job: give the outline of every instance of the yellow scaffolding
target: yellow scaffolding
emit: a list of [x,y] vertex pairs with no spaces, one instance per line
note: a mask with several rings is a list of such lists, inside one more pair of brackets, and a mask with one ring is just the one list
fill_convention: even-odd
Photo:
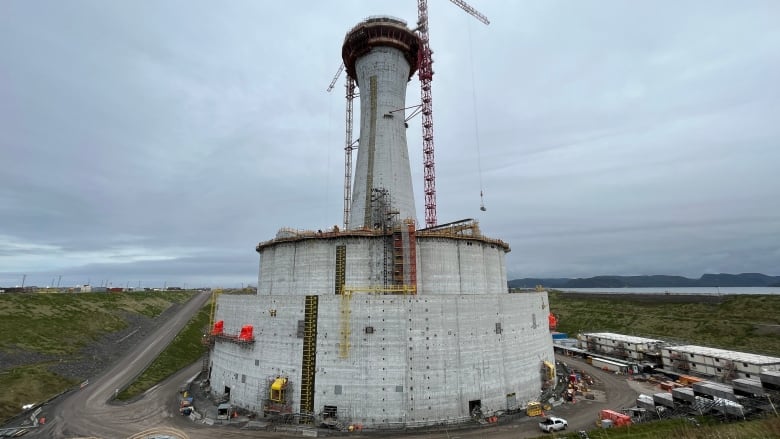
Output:
[[340,314],[341,312],[340,325],[340,335],[339,354],[340,358],[346,358],[349,356],[351,333],[351,312],[350,308],[351,292],[345,289],[342,294],[341,307]]
[[222,294],[223,290],[221,288],[217,288],[213,290],[212,289],[211,303],[209,323],[209,334],[213,328],[215,321],[215,315],[216,307],[218,296]]
[[395,295],[403,295],[416,294],[416,285],[399,285],[397,286],[392,286],[372,287],[368,286],[364,287],[348,286],[344,286],[343,289],[345,295],[349,295],[355,293],[363,293],[379,295],[386,295],[390,294]]
[[316,367],[317,318],[318,314],[318,296],[314,295],[307,295],[305,301],[305,313],[302,364],[301,391],[301,413],[314,414],[314,387]]
[[346,245],[340,245],[336,247],[336,262],[335,285],[335,292],[338,296],[342,294],[346,278]]

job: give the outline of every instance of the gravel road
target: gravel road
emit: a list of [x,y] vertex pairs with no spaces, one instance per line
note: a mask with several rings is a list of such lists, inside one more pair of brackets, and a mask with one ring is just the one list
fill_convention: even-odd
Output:
[[141,400],[129,405],[114,405],[109,402],[115,394],[115,391],[131,381],[160,354],[175,336],[209,299],[209,293],[202,292],[180,307],[174,315],[167,315],[165,320],[141,342],[136,344],[104,374],[90,380],[89,384],[81,389],[73,391],[45,406],[40,416],[46,417],[47,421],[44,426],[31,432],[30,437],[53,438],[85,437],[124,438],[147,428],[159,426],[165,422],[165,418],[175,416],[170,412],[173,407],[165,399],[145,396]]

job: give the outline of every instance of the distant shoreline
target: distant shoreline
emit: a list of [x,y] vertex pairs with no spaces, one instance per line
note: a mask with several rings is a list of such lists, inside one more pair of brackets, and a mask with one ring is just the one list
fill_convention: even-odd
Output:
[[570,293],[601,294],[638,294],[661,295],[712,295],[716,296],[721,295],[775,295],[780,294],[780,288],[776,287],[622,287],[618,288],[596,287],[588,288],[548,287],[547,290],[555,290]]
[[773,276],[760,273],[747,273],[733,274],[721,273],[719,274],[704,274],[697,279],[673,275],[649,275],[629,276],[603,275],[585,278],[540,278],[530,277],[508,281],[508,285],[515,288],[530,287],[541,285],[550,288],[564,289],[573,288],[586,288],[591,289],[602,288],[606,289],[621,288],[644,288],[667,289],[694,288],[776,288],[780,287],[780,276]]
[[587,292],[575,291],[555,290],[559,291],[560,295],[569,298],[592,300],[592,299],[613,300],[644,302],[667,303],[709,303],[716,304],[721,303],[730,297],[735,296],[728,294],[712,294],[700,293],[696,294],[676,293],[628,293],[606,292]]

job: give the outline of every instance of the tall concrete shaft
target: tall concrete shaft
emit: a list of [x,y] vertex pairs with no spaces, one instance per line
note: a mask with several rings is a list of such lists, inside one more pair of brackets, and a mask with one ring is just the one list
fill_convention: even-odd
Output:
[[407,83],[416,70],[418,65],[419,39],[401,20],[386,17],[372,17],[355,26],[346,36],[342,49],[342,57],[349,75],[356,80],[360,91],[360,133],[350,216],[350,228],[357,229],[365,227],[374,228],[388,224],[388,221],[416,220],[415,206],[408,150],[406,141],[405,102]]

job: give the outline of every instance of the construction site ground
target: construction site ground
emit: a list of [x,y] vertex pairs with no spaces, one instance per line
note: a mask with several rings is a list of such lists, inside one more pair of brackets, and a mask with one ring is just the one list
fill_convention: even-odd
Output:
[[[123,347],[124,355],[101,373],[96,374],[85,387],[68,392],[42,406],[38,417],[46,417],[46,423],[38,427],[28,427],[27,437],[56,438],[94,437],[99,438],[129,438],[149,429],[163,429],[169,437],[210,438],[278,437],[283,435],[318,436],[399,436],[432,439],[448,439],[482,437],[486,434],[502,439],[530,438],[542,435],[538,427],[539,417],[528,417],[523,414],[503,417],[497,423],[475,424],[458,428],[440,426],[421,430],[403,430],[376,432],[354,432],[330,430],[292,424],[276,424],[261,416],[254,418],[242,415],[225,420],[217,420],[217,401],[210,399],[200,387],[198,376],[202,369],[202,362],[194,363],[148,391],[137,399],[128,403],[116,403],[113,399],[115,392],[131,381],[167,344],[208,299],[206,294],[198,296],[162,322],[142,340],[131,348]],[[627,377],[596,369],[581,359],[559,356],[558,360],[593,377],[595,383],[587,389],[592,399],[577,394],[574,402],[558,403],[544,414],[567,418],[570,431],[594,429],[598,411],[605,408],[616,410],[634,406],[638,394],[655,392],[654,388],[645,384],[628,380]],[[195,410],[202,418],[194,421],[179,412],[183,384],[192,381],[190,390]],[[16,424],[5,427],[16,427],[24,419],[18,418]]]

